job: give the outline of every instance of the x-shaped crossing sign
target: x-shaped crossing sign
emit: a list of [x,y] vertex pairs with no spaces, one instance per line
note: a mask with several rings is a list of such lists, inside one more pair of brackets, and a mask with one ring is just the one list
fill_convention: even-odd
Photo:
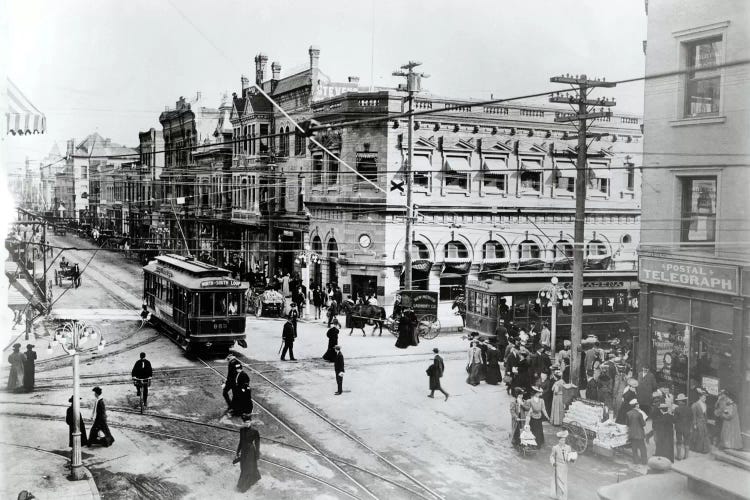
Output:
[[403,189],[404,181],[397,182],[393,180],[391,180],[391,186],[390,190],[393,191],[397,190],[401,192],[404,192],[404,187]]

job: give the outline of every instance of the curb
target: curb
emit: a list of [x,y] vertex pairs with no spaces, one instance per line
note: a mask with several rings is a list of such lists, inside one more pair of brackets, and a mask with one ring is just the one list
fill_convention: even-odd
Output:
[[92,497],[93,500],[102,500],[97,486],[92,474],[86,466],[82,466],[82,468],[86,477],[89,487],[91,491]]

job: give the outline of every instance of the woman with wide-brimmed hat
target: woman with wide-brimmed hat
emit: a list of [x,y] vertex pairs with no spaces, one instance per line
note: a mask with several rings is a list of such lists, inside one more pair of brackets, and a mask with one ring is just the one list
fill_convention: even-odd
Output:
[[529,408],[530,410],[527,417],[531,430],[534,435],[538,445],[541,448],[544,444],[543,422],[543,418],[549,420],[549,416],[547,412],[545,403],[541,396],[543,392],[541,388],[534,386],[536,387],[532,387],[532,396],[528,402]]
[[523,400],[524,392],[522,388],[514,388],[514,395],[515,399],[511,404],[509,409],[511,418],[511,443],[515,446],[520,444],[520,432],[526,421],[526,415],[529,408],[528,403]]
[[691,405],[693,425],[691,433],[690,446],[690,450],[702,453],[709,453],[711,448],[710,439],[707,427],[707,407],[706,405],[707,391],[699,386],[696,390],[699,396],[698,400]]
[[563,381],[561,371],[558,369],[553,371],[552,398],[552,403],[550,413],[550,423],[553,425],[558,426],[562,425],[565,411],[563,399],[565,381]]
[[561,430],[556,434],[559,439],[559,443],[552,447],[550,458],[550,462],[553,467],[554,472],[551,485],[551,496],[558,500],[567,500],[568,482],[567,472],[568,463],[574,462],[577,458],[577,454],[566,442],[568,435],[568,430]]

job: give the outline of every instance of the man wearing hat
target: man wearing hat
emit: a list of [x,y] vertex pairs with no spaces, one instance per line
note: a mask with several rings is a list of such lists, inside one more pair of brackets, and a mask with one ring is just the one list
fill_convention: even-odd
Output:
[[337,344],[334,348],[336,353],[336,357],[334,363],[334,368],[336,377],[337,387],[337,391],[334,395],[341,395],[343,391],[342,387],[343,383],[344,369],[344,357],[341,352],[341,348]]
[[37,358],[37,353],[33,350],[35,346],[32,344],[27,344],[27,351],[23,354],[24,376],[24,380],[23,384],[26,392],[32,392],[35,384],[35,361]]
[[134,384],[137,390],[137,394],[139,397],[142,389],[143,392],[143,402],[144,406],[147,406],[149,383],[153,373],[150,361],[146,359],[146,354],[141,351],[138,362],[136,361],[131,371],[131,376],[134,380]]
[[223,386],[222,394],[227,404],[227,410],[231,409],[232,405],[229,396],[230,391],[232,391],[235,386],[235,381],[237,374],[237,366],[242,364],[233,356],[235,355],[230,354],[227,359],[228,363],[227,372],[227,376],[225,382]]
[[628,435],[631,442],[633,461],[636,465],[640,463],[645,465],[647,462],[647,452],[645,442],[645,423],[646,417],[640,408],[637,399],[633,399],[629,403],[632,408],[627,413],[627,417]]
[[[73,448],[73,435],[75,431],[75,425],[73,405],[73,398],[72,395],[69,399],[69,403],[71,403],[67,410],[66,415],[66,422],[69,427],[69,447]],[[80,440],[82,446],[88,446],[88,439],[85,428],[84,421],[82,416],[79,412],[79,422]]]
[[685,394],[681,393],[674,399],[677,406],[674,410],[674,424],[675,432],[676,454],[675,459],[680,460],[687,458],[689,453],[689,447],[691,431],[693,426],[692,417],[692,410],[687,404],[688,399]]
[[250,397],[249,386],[249,375],[243,371],[243,366],[238,360],[235,366],[235,373],[233,377],[232,392],[231,410],[235,415],[239,415],[250,412],[246,409],[253,403]]
[[10,367],[10,371],[7,387],[8,391],[17,392],[23,388],[24,376],[24,358],[22,353],[20,353],[21,343],[17,343],[13,345],[13,352],[9,355],[8,360]]
[[426,370],[429,377],[429,385],[430,393],[427,397],[434,398],[434,392],[437,390],[443,393],[445,397],[445,401],[447,401],[449,394],[441,388],[440,378],[443,376],[444,370],[444,363],[442,358],[439,354],[439,348],[433,348],[433,353],[435,354],[432,365]]
[[107,417],[105,404],[102,395],[102,389],[97,386],[92,389],[95,395],[95,401],[92,414],[92,419],[93,423],[90,432],[87,445],[100,444],[106,447],[110,446],[114,441],[107,423]]

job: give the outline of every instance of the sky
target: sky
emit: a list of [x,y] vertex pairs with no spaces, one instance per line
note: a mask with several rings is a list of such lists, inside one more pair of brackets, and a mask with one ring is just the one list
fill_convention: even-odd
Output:
[[[126,2],[110,0],[22,0],[6,2],[0,23],[2,50],[0,66],[46,116],[48,131],[44,136],[4,137],[0,143],[6,168],[16,171],[27,157],[40,161],[56,140],[62,152],[68,138],[80,140],[95,131],[123,145],[138,146],[138,132],[159,127],[158,116],[167,107],[173,107],[180,96],[192,99],[198,91],[217,107],[223,92],[239,92],[241,73],[254,80],[254,55],[264,51],[271,62],[280,61],[283,76],[308,65],[308,47],[313,44],[321,48],[320,67],[333,81],[345,81],[348,76],[360,76],[362,85],[395,86],[401,81],[390,74],[411,59],[423,62],[420,70],[431,75],[422,85],[430,93],[458,98],[502,98],[555,89],[548,79],[556,74],[585,74],[612,80],[643,75],[645,60],[641,45],[646,36],[646,17],[643,0],[474,0],[459,1],[435,0],[339,0],[258,2],[253,0],[130,0]],[[619,105],[613,111],[642,114],[643,84],[636,83],[606,90],[606,96],[616,96]]]

